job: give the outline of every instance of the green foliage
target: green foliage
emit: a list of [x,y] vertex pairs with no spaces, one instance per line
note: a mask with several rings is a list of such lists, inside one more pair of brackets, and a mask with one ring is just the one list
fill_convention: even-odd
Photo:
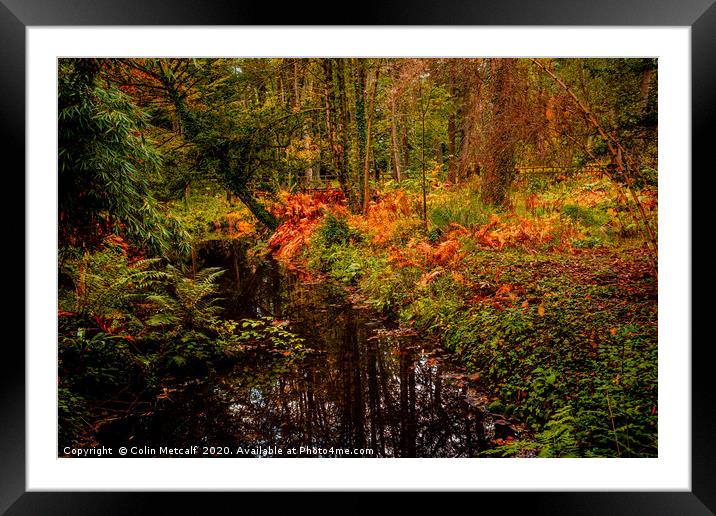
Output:
[[79,326],[78,321],[63,316],[60,320],[60,336],[58,346],[58,364],[63,388],[70,389],[74,392],[81,393],[84,397],[99,400],[105,399],[113,394],[118,387],[129,387],[133,385],[141,385],[145,364],[139,357],[134,354],[130,343],[131,337],[104,333],[97,328],[90,319],[85,319],[85,325]]
[[275,348],[280,348],[286,350],[299,351],[303,349],[303,339],[291,332],[285,329],[282,325],[278,324],[270,317],[263,317],[259,319],[246,319],[242,320],[240,326],[241,330],[237,336],[239,341],[250,342],[257,345],[269,345]]
[[[555,72],[569,84],[582,83],[582,90],[579,94],[583,102],[590,106],[591,110],[607,133],[614,134],[617,139],[637,162],[656,169],[656,147],[658,92],[658,68],[656,58],[633,58],[627,59],[607,58],[576,59],[560,59],[555,61]],[[592,153],[598,157],[611,157],[605,142],[597,136],[593,143]],[[639,170],[631,171],[636,180],[640,175]]]
[[120,403],[150,395],[173,377],[205,374],[212,363],[225,355],[222,346],[228,337],[217,322],[216,281],[222,272],[217,269],[198,270],[195,276],[187,276],[171,264],[163,267],[159,259],[129,261],[122,247],[109,244],[94,253],[65,249],[61,255],[61,273],[59,297],[60,310],[58,347],[60,388],[60,432],[64,439],[75,440],[82,430],[87,431],[92,418],[86,416],[90,407],[101,406],[106,403]]
[[448,272],[442,273],[440,268],[432,272],[437,274],[434,279],[427,284],[415,286],[415,299],[410,305],[404,306],[399,315],[403,321],[410,324],[417,330],[432,333],[441,332],[444,328],[452,326],[455,320],[459,320],[465,307],[466,292],[464,288],[454,282]]
[[189,328],[204,328],[214,320],[220,309],[216,304],[217,280],[225,271],[218,268],[207,268],[199,270],[195,275],[187,276],[174,266],[168,264],[162,275],[163,285],[163,292],[150,294],[146,299],[154,305],[151,310],[155,313],[146,322],[148,326],[161,327],[166,331],[169,327],[171,333]]
[[573,221],[581,223],[584,227],[595,226],[600,226],[608,221],[608,216],[604,213],[595,209],[582,207],[577,205],[566,204],[561,208],[561,213]]
[[515,440],[485,452],[486,456],[498,454],[504,457],[524,455],[526,451],[535,452],[540,458],[575,458],[580,456],[579,444],[574,434],[574,429],[577,423],[574,417],[570,406],[566,405],[556,411],[552,418],[545,424],[543,430],[536,435],[534,439]]
[[91,420],[87,406],[86,400],[64,385],[58,388],[58,439],[60,444],[76,442],[89,427],[88,421]]
[[574,434],[574,429],[576,425],[576,420],[572,414],[572,408],[568,404],[557,410],[546,424],[541,432],[535,437],[539,447],[538,457],[578,457],[578,443]]
[[555,177],[558,174],[538,173],[525,173],[520,176],[520,180],[524,185],[526,191],[531,194],[537,194],[546,192],[550,187],[554,185]]
[[354,283],[363,275],[364,271],[365,261],[360,250],[353,246],[349,246],[345,247],[339,244],[335,244],[328,247],[323,247],[315,248],[317,253],[311,261],[311,265],[328,274],[335,279],[341,282],[349,284]]
[[75,312],[81,316],[102,317],[110,325],[108,329],[116,329],[124,327],[136,328],[142,324],[139,318],[141,311],[141,302],[154,285],[163,277],[163,273],[155,268],[159,265],[160,259],[138,260],[130,264],[124,249],[116,245],[115,241],[109,240],[98,251],[91,253],[75,249],[63,249],[60,256],[59,265],[60,281],[65,283],[65,287],[59,290],[59,309],[68,312]]
[[115,88],[100,86],[96,77],[99,65],[93,60],[60,60],[59,71],[58,125],[59,211],[61,220],[60,229],[60,244],[89,248],[96,246],[99,238],[109,230],[125,236],[159,254],[188,251],[186,235],[180,225],[173,219],[163,215],[149,188],[149,178],[158,171],[161,160],[155,148],[145,140],[142,131],[145,127],[146,117],[127,97]]
[[655,188],[658,187],[658,169],[646,166],[640,169],[635,175],[634,182],[635,187],[640,188],[647,187],[651,187]]
[[327,213],[318,231],[319,238],[322,239],[322,244],[328,246],[339,245],[343,245],[360,240],[360,234],[350,228],[346,219],[337,217],[330,213]]
[[213,359],[218,358],[220,351],[217,346],[217,317],[221,309],[217,304],[217,279],[225,272],[217,268],[205,268],[187,276],[175,267],[168,265],[162,273],[161,283],[157,289],[146,297],[150,316],[145,321],[147,330],[146,338],[159,343],[159,354],[157,359],[160,366],[174,372],[199,371],[206,370],[207,365]]
[[169,212],[180,221],[192,238],[193,243],[225,236],[217,228],[226,231],[228,227],[227,215],[231,213],[235,215],[238,211],[241,215],[241,220],[252,221],[253,217],[243,205],[232,205],[227,202],[225,191],[220,191],[215,185],[205,186],[201,183],[197,183],[188,200],[189,210],[183,201],[174,201],[168,204]]
[[478,199],[469,196],[452,194],[439,203],[434,203],[428,213],[428,219],[435,228],[439,228],[443,232],[448,231],[450,224],[458,224],[466,228],[470,228],[486,224],[488,220],[489,213]]
[[571,245],[576,248],[592,248],[602,246],[603,242],[601,238],[594,236],[587,236],[580,239],[572,240]]
[[[425,225],[419,218],[405,218],[404,219],[400,219],[393,224],[390,233],[390,242],[395,245],[402,246],[407,244],[411,241],[421,237],[425,235]],[[442,235],[442,231],[437,227],[433,237],[437,239]]]
[[384,257],[371,262],[372,266],[368,268],[360,284],[362,292],[367,295],[369,304],[382,313],[397,317],[403,308],[410,304],[415,298],[414,286],[423,272],[414,267],[407,267],[393,268]]
[[358,231],[350,227],[346,219],[337,217],[332,214],[327,213],[311,241],[311,245],[308,251],[310,266],[330,274],[334,279],[346,283],[354,283],[364,274],[365,253],[361,251],[360,245],[363,241],[363,235]]
[[148,386],[152,379],[143,356],[136,353],[130,336],[111,335],[100,330],[98,323],[101,319],[84,316],[71,317],[67,316],[59,318],[58,358],[58,408],[60,445],[74,442],[90,430],[92,419],[90,407],[104,403],[108,400],[121,403],[128,393],[140,392]]

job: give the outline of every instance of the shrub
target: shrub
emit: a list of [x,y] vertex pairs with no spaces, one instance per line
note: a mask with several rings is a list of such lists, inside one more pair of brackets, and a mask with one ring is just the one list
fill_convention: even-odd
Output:
[[561,208],[561,213],[573,221],[580,223],[585,227],[600,226],[606,223],[609,219],[608,215],[594,208],[586,208],[576,205],[566,204]]
[[352,229],[345,218],[340,218],[328,212],[318,230],[318,235],[324,246],[329,247],[335,245],[344,245],[352,242],[356,242],[362,239],[360,233]]

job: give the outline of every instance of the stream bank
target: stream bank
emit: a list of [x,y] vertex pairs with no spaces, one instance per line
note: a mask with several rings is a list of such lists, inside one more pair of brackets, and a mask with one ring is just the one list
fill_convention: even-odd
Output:
[[295,456],[318,457],[475,457],[507,439],[519,438],[524,428],[518,422],[488,411],[489,396],[480,389],[477,375],[468,376],[434,340],[422,337],[381,317],[343,288],[330,282],[302,281],[296,273],[267,256],[257,267],[247,262],[245,248],[240,240],[216,240],[199,247],[197,257],[200,267],[221,267],[227,271],[221,278],[222,317],[234,320],[267,318],[303,339],[303,351],[299,357],[261,348],[247,349],[234,363],[159,399],[151,414],[105,427],[97,439],[102,446],[120,446],[124,441],[157,452],[163,448],[198,446],[214,450],[216,456],[285,456],[290,449],[298,450]]

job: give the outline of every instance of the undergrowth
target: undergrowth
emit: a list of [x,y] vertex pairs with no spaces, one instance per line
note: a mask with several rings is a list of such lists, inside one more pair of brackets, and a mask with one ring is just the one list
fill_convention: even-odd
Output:
[[206,376],[215,366],[241,355],[248,349],[260,347],[292,359],[302,355],[302,343],[296,336],[264,319],[236,321],[223,318],[218,303],[218,280],[224,271],[216,268],[194,270],[166,264],[163,260],[132,257],[120,237],[110,237],[103,247],[93,252],[65,249],[60,258],[58,361],[59,448],[91,437],[102,424],[121,415],[131,416],[133,407],[151,407],[167,386],[179,385],[187,379]]

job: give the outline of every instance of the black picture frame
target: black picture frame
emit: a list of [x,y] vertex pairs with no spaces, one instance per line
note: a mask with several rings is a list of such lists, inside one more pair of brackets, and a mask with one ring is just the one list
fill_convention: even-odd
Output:
[[[356,25],[466,25],[691,26],[692,64],[692,169],[706,169],[708,143],[715,142],[714,120],[716,83],[716,7],[713,0],[610,0],[577,3],[572,0],[523,0],[457,1],[402,0],[384,4],[372,0],[356,5],[349,18]],[[25,164],[25,31],[28,26],[105,25],[342,25],[337,2],[299,3],[281,7],[271,2],[215,0],[199,2],[188,0],[0,0],[0,146],[5,157],[18,157],[17,165],[5,169],[19,179]],[[304,508],[316,512],[347,514],[372,511],[380,502],[376,493],[348,493],[336,501],[327,502],[323,494],[293,493],[277,497],[275,493],[200,494],[180,493],[27,493],[25,487],[25,353],[15,338],[5,342],[0,380],[0,470],[0,512],[8,515],[111,514],[214,514],[258,504],[270,512],[284,512]],[[716,397],[710,378],[709,339],[678,344],[692,347],[692,488],[691,492],[525,493],[451,493],[449,501],[417,492],[401,502],[404,512],[414,506],[426,513],[434,503],[444,511],[459,504],[484,511],[488,502],[496,502],[500,511],[533,514],[713,514],[716,510],[716,427],[713,416]],[[25,242],[24,228],[14,220],[5,231],[6,242]],[[692,299],[692,321],[707,320],[706,307]],[[198,498],[204,508],[201,513],[189,508],[188,498]],[[692,235],[698,235],[698,220],[692,210]],[[24,191],[24,179],[12,192]],[[27,263],[24,249],[16,253]],[[692,268],[697,264],[692,248]],[[696,196],[691,206],[699,206]],[[25,267],[25,277],[33,272]]]

